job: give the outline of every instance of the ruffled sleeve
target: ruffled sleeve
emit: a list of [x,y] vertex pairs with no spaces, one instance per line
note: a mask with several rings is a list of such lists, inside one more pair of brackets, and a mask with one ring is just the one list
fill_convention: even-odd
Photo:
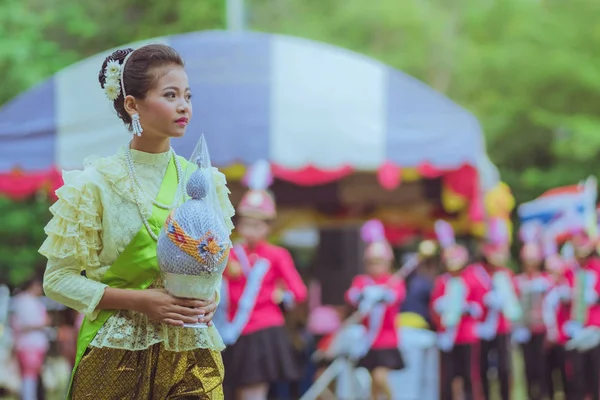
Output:
[[50,209],[54,216],[45,228],[47,238],[38,251],[48,259],[44,280],[44,291],[48,297],[82,313],[91,319],[96,319],[98,312],[96,308],[103,295],[106,285],[80,275],[83,269],[99,266],[99,253],[102,247],[101,233],[102,229],[102,206],[98,191],[92,180],[94,171],[87,169],[83,171],[71,171],[63,173],[64,185],[56,193],[58,200]]
[[213,177],[216,188],[218,198],[225,220],[227,227],[232,231],[234,227],[232,219],[235,214],[235,210],[229,198],[231,192],[227,186],[226,176],[217,169],[213,167]]

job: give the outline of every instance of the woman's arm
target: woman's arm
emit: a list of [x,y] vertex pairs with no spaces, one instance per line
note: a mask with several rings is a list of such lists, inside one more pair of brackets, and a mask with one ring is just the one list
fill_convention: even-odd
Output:
[[197,300],[177,298],[169,294],[164,290],[157,289],[139,290],[131,290],[106,287],[104,293],[96,309],[106,309],[110,310],[119,309],[124,309],[139,312],[147,315],[150,319],[176,326],[181,326],[185,323],[210,323],[216,307],[216,298],[205,300]]

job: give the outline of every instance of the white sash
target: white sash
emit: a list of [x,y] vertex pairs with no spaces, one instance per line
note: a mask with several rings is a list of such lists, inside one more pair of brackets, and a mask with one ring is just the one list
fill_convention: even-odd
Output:
[[[365,344],[369,350],[370,349],[380,333],[383,325],[383,322],[387,306],[387,304],[383,304],[379,303],[379,304],[374,305],[368,314],[369,320],[367,332],[367,338]],[[371,285],[374,285],[382,287],[382,290],[390,290],[376,284],[375,281],[370,278],[367,278],[371,280]]]
[[505,315],[510,321],[516,321],[520,318],[522,313],[518,298],[510,281],[510,277],[505,272],[501,271],[495,272],[492,277],[484,270],[482,266],[478,266],[477,273],[480,280],[484,281],[487,287],[490,287],[492,292],[496,292],[500,296],[502,304],[502,309],[497,309],[493,307],[488,307],[488,313],[486,319],[478,325],[477,330],[478,335],[481,339],[488,340],[494,339],[497,335],[501,313]]
[[557,317],[558,309],[561,304],[561,296],[560,292],[561,288],[560,286],[556,286],[551,289],[543,300],[542,313],[543,320],[547,330],[548,339],[552,342],[557,342],[559,335],[559,329]]
[[228,343],[235,343],[246,326],[255,307],[257,298],[261,288],[263,280],[271,265],[269,260],[260,257],[252,266],[247,255],[242,246],[236,245],[233,249],[239,260],[243,273],[247,277],[247,281],[239,301],[237,311],[232,321],[225,324],[223,328],[224,337]]
[[441,316],[441,323],[444,328],[444,332],[438,333],[438,346],[442,351],[446,352],[450,351],[454,347],[458,333],[458,326],[462,320],[468,294],[468,289],[462,277],[450,277],[446,283],[444,296],[448,302],[448,309],[443,312]]

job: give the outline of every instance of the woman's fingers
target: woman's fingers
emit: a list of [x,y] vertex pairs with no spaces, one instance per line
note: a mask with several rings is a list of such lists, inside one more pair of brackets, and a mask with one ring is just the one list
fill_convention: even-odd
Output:
[[162,322],[173,326],[180,326],[180,327],[184,325],[184,323],[183,321],[167,318],[165,319],[163,319]]
[[170,313],[165,316],[166,319],[179,320],[183,322],[183,323],[194,324],[198,322],[200,317],[196,316],[192,316],[184,315],[176,313]]
[[189,299],[177,298],[173,298],[175,299],[174,304],[178,305],[179,306],[190,308],[202,308],[207,306],[211,303],[210,302],[202,300]]
[[209,327],[212,323],[211,322],[214,316],[214,312],[210,312],[208,313],[202,317],[199,318],[199,322],[205,323],[209,324]]
[[177,305],[173,305],[169,310],[171,312],[190,317],[194,317],[197,318],[206,314],[206,313],[207,312],[200,308],[190,308]]
[[204,314],[216,312],[217,307],[216,303],[213,303],[206,306],[200,308],[204,313]]

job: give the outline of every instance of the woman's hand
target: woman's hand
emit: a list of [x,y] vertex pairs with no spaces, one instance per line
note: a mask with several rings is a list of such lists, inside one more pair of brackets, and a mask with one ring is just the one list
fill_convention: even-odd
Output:
[[212,326],[212,318],[216,309],[215,299],[205,300],[184,299],[175,297],[169,294],[163,289],[149,289],[138,291],[138,296],[134,310],[140,312],[146,315],[152,320],[161,322],[175,326],[182,326],[185,324],[206,323]]

